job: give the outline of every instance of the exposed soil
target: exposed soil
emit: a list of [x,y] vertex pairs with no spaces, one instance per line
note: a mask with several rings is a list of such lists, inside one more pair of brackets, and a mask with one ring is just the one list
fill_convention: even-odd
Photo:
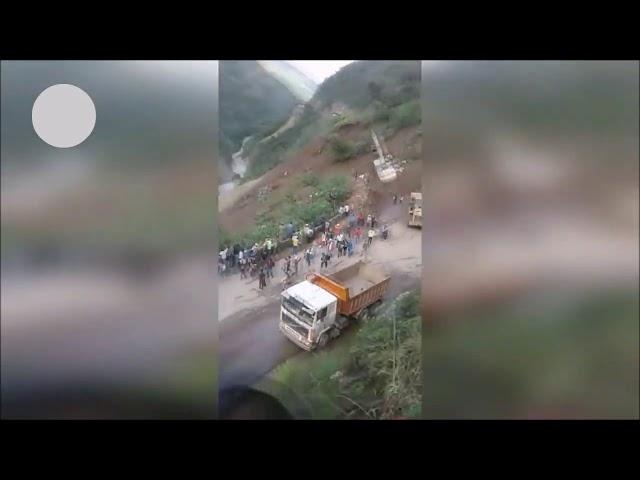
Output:
[[[237,232],[247,230],[254,224],[256,213],[263,210],[266,206],[258,202],[257,194],[260,188],[268,185],[271,189],[269,205],[273,205],[284,199],[287,192],[298,184],[300,175],[311,171],[322,178],[335,175],[344,175],[353,180],[353,171],[369,174],[369,178],[377,178],[373,165],[376,154],[372,152],[358,156],[345,162],[336,163],[324,146],[325,140],[318,137],[261,177],[238,187],[236,191],[229,194],[234,196],[220,200],[218,220],[220,226],[227,231]],[[386,142],[389,151],[398,158],[410,152],[420,140],[418,127],[410,127],[400,131]],[[420,191],[421,178],[420,174],[421,166],[419,161],[411,161],[406,164],[406,168],[393,183],[393,189],[405,194],[414,191]],[[342,138],[353,140],[367,134],[369,130],[359,126],[349,126],[339,130]],[[389,194],[387,187],[372,181],[371,186],[375,206],[380,200],[381,196],[385,193]]]

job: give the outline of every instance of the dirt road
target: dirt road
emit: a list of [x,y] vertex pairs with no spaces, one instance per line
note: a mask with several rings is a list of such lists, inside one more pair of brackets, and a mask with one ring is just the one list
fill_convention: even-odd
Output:
[[[277,365],[293,355],[302,354],[300,349],[283,337],[278,328],[282,271],[280,261],[275,270],[275,277],[264,292],[260,292],[257,287],[257,280],[240,280],[238,273],[220,283],[219,294],[219,318],[221,323],[219,332],[219,388],[224,389],[236,384],[253,384]],[[421,271],[421,231],[407,228],[403,221],[407,204],[383,207],[379,216],[381,222],[387,221],[390,226],[390,238],[385,241],[380,238],[374,239],[368,260],[372,265],[378,265],[392,276],[387,298],[391,298],[404,291],[419,287]],[[361,242],[352,257],[332,258],[328,271],[333,272],[361,259]],[[309,270],[301,261],[297,279],[302,280],[307,272],[317,270],[320,261],[317,255]]]

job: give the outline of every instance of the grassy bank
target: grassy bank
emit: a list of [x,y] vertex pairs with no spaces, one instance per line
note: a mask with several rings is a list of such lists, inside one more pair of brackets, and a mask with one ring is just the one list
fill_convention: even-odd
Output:
[[313,224],[320,218],[328,219],[335,214],[339,205],[351,195],[351,189],[346,176],[335,176],[324,179],[320,179],[312,174],[302,174],[299,182],[295,182],[280,201],[267,203],[262,211],[257,214],[254,225],[251,229],[240,232],[230,232],[220,229],[219,242],[221,247],[229,246],[238,242],[248,247],[256,243],[261,243],[267,238],[275,239],[279,237],[279,225],[291,222],[297,230],[308,224]]
[[374,419],[419,418],[421,413],[422,376],[421,361],[421,323],[419,315],[419,297],[417,291],[411,291],[381,305],[360,325],[355,333],[339,339],[325,351],[299,355],[279,366],[271,374],[272,379],[283,384],[292,390],[309,411],[313,419]]

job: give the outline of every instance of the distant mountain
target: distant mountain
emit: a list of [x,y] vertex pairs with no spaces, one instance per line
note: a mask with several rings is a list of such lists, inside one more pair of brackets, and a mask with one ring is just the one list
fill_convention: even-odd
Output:
[[[219,124],[221,161],[228,166],[231,161],[231,155],[241,147],[244,138],[274,129],[286,121],[299,100],[293,93],[256,61],[220,61],[219,66]],[[221,181],[229,180],[221,177]]]
[[342,68],[332,76],[327,78],[318,88],[312,100],[314,106],[321,109],[335,103],[340,103],[354,109],[364,109],[376,99],[390,105],[397,105],[420,97],[420,89],[421,67],[419,61],[355,61]]
[[273,60],[267,61],[259,61],[258,63],[275,78],[288,88],[299,100],[306,102],[311,99],[318,87],[315,81],[311,79],[299,70],[289,63],[285,61]]
[[[370,142],[368,127],[379,127],[389,134],[403,128],[420,123],[421,113],[420,104],[421,70],[420,61],[356,61],[343,67],[321,84],[312,97],[285,128],[277,126],[269,131],[273,135],[255,136],[259,141],[247,146],[250,159],[246,177],[257,177],[271,169],[292,153],[320,136],[327,137],[338,132],[340,122],[352,122],[364,130],[363,139],[356,140],[349,148],[357,149],[369,148]],[[334,116],[334,112],[344,114],[342,118]]]

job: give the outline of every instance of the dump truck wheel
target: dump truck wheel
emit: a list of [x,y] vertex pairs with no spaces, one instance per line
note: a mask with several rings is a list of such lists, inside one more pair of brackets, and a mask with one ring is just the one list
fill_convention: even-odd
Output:
[[336,319],[337,330],[339,331],[345,329],[349,324],[349,320],[346,318],[341,316]]
[[357,313],[356,317],[355,317],[358,322],[362,322],[366,320],[369,315],[368,310],[366,309],[364,309]]
[[322,334],[321,334],[318,340],[318,347],[320,348],[324,348],[328,342],[329,338],[328,334],[326,332]]

